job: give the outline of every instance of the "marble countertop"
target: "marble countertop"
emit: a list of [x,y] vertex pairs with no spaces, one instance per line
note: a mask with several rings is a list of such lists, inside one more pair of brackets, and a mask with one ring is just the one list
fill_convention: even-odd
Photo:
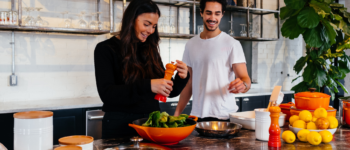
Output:
[[43,110],[55,110],[64,109],[83,108],[98,107],[102,107],[103,103],[99,97],[94,97],[92,98],[84,98],[66,99],[48,100],[42,101],[38,101],[18,102],[4,102],[0,103],[0,114],[3,113],[10,113],[26,111]]
[[[9,102],[1,102],[0,105],[0,114],[5,113],[12,113],[25,111],[44,110],[53,110],[66,109],[81,108],[98,107],[102,107],[103,103],[99,97],[94,97],[90,98],[85,98],[63,99],[51,100],[39,101]],[[246,93],[236,94],[236,97],[261,96],[264,95],[270,95],[273,91],[269,89],[251,89]],[[290,94],[294,93],[294,91],[281,91],[285,94]],[[176,102],[179,100],[170,100],[166,102]]]
[[[248,150],[252,149],[259,150],[267,150],[272,148],[268,146],[268,142],[264,141],[256,140],[255,132],[251,130],[247,130],[243,129],[235,136],[224,138],[217,138],[207,137],[201,136],[195,131],[185,139],[178,144],[168,146],[164,146],[171,149],[182,150],[226,150],[230,149],[239,150]],[[328,150],[335,149],[339,150],[344,149],[350,149],[350,128],[341,127],[337,130],[332,141],[326,144],[322,143],[320,145],[316,146],[297,140],[292,144],[288,144],[282,141],[282,147],[279,149],[296,150]],[[94,145],[95,145],[94,150],[105,150],[108,148],[115,147],[122,144],[125,145],[130,144],[128,137],[123,139],[103,139],[95,140]],[[285,125],[282,131],[289,129]],[[148,143],[148,141],[144,141],[140,143]]]

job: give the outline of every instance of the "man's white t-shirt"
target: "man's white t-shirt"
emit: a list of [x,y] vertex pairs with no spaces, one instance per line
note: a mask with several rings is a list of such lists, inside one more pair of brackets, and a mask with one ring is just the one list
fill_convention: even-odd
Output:
[[236,112],[238,109],[235,99],[235,94],[229,93],[228,89],[230,82],[234,81],[235,75],[232,68],[232,64],[241,63],[246,63],[244,54],[241,43],[222,31],[218,36],[208,39],[201,39],[199,35],[192,38],[187,42],[183,56],[183,60],[190,68],[191,66],[193,72],[192,77],[192,90],[193,98],[191,114],[200,118],[213,117],[220,119],[229,119],[229,113]]

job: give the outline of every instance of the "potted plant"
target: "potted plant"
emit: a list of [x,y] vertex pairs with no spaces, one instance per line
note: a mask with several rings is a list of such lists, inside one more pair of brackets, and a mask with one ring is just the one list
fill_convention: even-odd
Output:
[[282,26],[281,31],[283,36],[290,39],[298,38],[301,33],[306,44],[306,56],[301,57],[296,63],[293,69],[298,75],[303,70],[302,75],[295,78],[292,82],[301,77],[302,77],[302,81],[291,89],[296,92],[307,91],[309,87],[314,87],[317,91],[324,92],[325,88],[327,88],[331,94],[333,101],[335,94],[339,92],[337,87],[338,85],[348,94],[348,90],[337,80],[345,78],[346,74],[350,72],[350,57],[343,51],[350,48],[350,15],[344,5],[336,3],[332,0],[284,0],[286,6],[280,9],[280,18],[285,21]]

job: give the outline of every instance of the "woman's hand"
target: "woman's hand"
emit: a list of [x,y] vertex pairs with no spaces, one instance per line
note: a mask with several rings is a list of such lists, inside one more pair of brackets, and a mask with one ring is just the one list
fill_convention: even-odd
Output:
[[155,93],[163,95],[163,96],[168,97],[170,93],[173,89],[172,87],[173,85],[173,81],[169,80],[161,79],[151,79],[151,89],[153,93]]
[[181,79],[185,79],[186,78],[188,73],[188,69],[187,65],[183,62],[179,60],[176,60],[177,64],[177,68],[176,70],[178,71],[178,75],[179,75]]

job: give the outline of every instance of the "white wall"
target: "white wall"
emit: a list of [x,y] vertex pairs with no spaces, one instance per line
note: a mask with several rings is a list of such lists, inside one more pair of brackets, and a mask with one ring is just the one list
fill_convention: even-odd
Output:
[[[0,102],[28,101],[41,100],[49,100],[67,98],[90,97],[96,97],[98,95],[95,83],[93,53],[95,47],[97,43],[110,37],[108,34],[95,36],[93,35],[81,35],[50,33],[28,32],[15,32],[16,62],[16,74],[18,77],[18,86],[10,87],[8,78],[11,74],[12,53],[11,44],[11,32],[7,31],[0,31]],[[292,68],[296,60],[301,56],[300,39],[296,40],[287,40],[282,37],[279,41],[269,42],[253,42],[253,50],[257,53],[258,71],[258,84],[254,84],[252,88],[273,88],[274,85],[284,85],[285,89],[290,89],[291,86],[290,82],[295,76]],[[165,38],[161,40],[160,49],[161,56],[164,64],[168,63],[177,59],[182,59],[182,55],[187,39],[167,39]],[[74,6],[82,5],[86,0],[74,1],[79,4],[72,4],[67,0],[59,0],[64,2],[62,10],[57,11],[73,10],[77,13],[84,9],[87,11],[93,11],[94,5],[84,4],[85,7],[79,6],[80,8],[74,10]],[[24,2],[33,7],[51,5],[62,5],[55,1],[41,0],[27,0]],[[181,22],[181,33],[187,33],[189,29],[186,10],[180,13]],[[55,23],[60,14],[50,13],[45,19],[52,20],[49,24],[53,26],[59,24],[59,20]],[[9,3],[0,0],[0,9],[10,9]],[[173,10],[169,9],[171,8],[161,7],[162,14],[166,15]],[[122,7],[118,5],[115,12],[120,12]],[[71,18],[76,22],[78,18],[72,14]],[[103,0],[104,5],[108,6],[108,0]],[[286,77],[287,72],[291,74],[291,77]],[[4,3],[6,3],[6,8],[4,8]],[[43,16],[48,15],[43,12]],[[283,71],[283,76],[279,73]],[[108,27],[108,22],[105,26]],[[47,4],[50,2],[54,4]],[[91,9],[85,9],[87,7]]]
[[[348,90],[349,92],[350,88],[350,74],[347,74],[347,75],[344,80],[345,80],[345,86]],[[348,7],[348,13],[350,9],[350,1],[346,0],[339,0],[339,3],[344,4],[347,9]],[[350,55],[350,50],[346,50],[346,54],[349,55]],[[345,96],[350,96],[350,92],[349,94],[344,93]]]

